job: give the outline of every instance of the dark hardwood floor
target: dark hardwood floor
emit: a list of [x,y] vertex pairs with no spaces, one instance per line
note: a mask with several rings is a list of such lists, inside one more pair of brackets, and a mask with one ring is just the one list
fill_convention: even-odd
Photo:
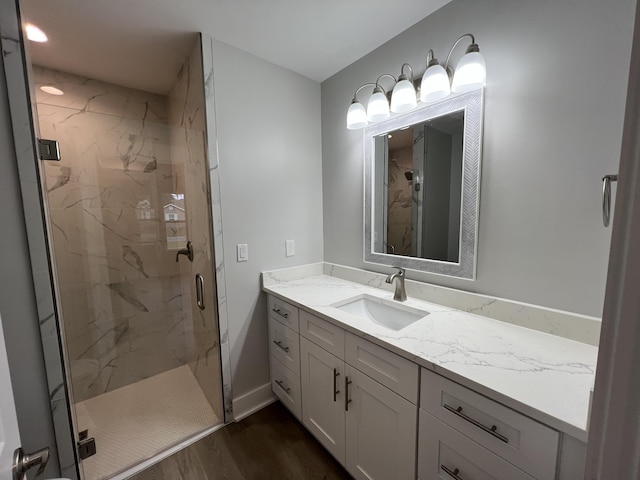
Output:
[[294,417],[284,408],[280,402],[276,402],[237,423],[230,424],[181,451],[165,459],[146,470],[129,478],[133,480],[288,480],[316,480],[350,479],[352,478]]

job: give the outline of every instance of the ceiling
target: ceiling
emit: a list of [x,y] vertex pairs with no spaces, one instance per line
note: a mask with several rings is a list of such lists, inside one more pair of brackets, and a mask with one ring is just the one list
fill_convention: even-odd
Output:
[[33,63],[130,87],[163,94],[168,91],[195,37],[193,32],[205,32],[219,40],[319,82],[323,81],[408,28],[452,0],[134,0],[22,0],[23,19],[39,26],[50,36],[47,44],[29,43]]

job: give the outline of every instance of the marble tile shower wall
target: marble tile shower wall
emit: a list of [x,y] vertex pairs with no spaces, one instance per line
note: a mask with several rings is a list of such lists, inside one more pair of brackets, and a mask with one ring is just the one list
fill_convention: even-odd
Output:
[[[189,365],[196,379],[216,414],[222,419],[223,412],[221,391],[222,383],[220,365],[220,351],[218,327],[218,315],[214,296],[216,289],[213,267],[214,263],[211,239],[211,213],[209,209],[209,185],[207,181],[205,100],[204,95],[204,79],[201,46],[197,41],[169,94],[168,122],[171,127],[171,153],[174,169],[173,174],[178,186],[178,190],[184,194],[185,207],[188,213],[186,217],[186,233],[194,248],[194,262],[181,262],[181,282],[183,294],[184,330],[192,343]],[[200,310],[194,300],[196,295],[194,278],[197,273],[203,276],[205,287],[205,310]]]
[[393,246],[396,255],[412,256],[412,182],[406,179],[405,173],[412,172],[413,168],[412,147],[401,147],[389,151],[388,193],[387,245]]
[[[167,98],[34,66],[37,105],[41,137],[59,140],[63,161],[45,163],[46,191],[51,218],[55,260],[68,355],[71,366],[75,401],[81,401],[182,365],[192,361],[183,315],[181,276],[175,261],[175,251],[167,247],[175,237],[165,220],[165,206],[170,203],[176,190],[176,180],[171,161],[171,132],[168,125]],[[63,96],[48,95],[38,89],[43,84],[53,85],[65,91]]]

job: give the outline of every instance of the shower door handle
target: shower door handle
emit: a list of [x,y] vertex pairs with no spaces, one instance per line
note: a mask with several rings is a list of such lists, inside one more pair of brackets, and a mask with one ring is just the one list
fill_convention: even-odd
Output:
[[204,296],[205,295],[204,288],[204,280],[201,274],[195,274],[196,289],[197,305],[201,311],[205,309]]
[[608,227],[610,222],[611,202],[611,182],[614,182],[618,180],[618,175],[605,175],[602,180],[603,181],[602,200],[602,204],[603,226]]
[[27,471],[37,466],[38,469],[33,479],[39,480],[42,479],[44,475],[44,471],[49,459],[50,451],[49,447],[47,447],[32,453],[25,453],[22,448],[16,449],[14,453],[12,473],[12,480],[25,480]]

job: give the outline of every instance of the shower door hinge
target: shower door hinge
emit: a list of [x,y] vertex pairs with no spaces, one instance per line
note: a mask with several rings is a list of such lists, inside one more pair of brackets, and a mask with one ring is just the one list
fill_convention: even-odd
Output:
[[61,160],[59,144],[56,140],[38,139],[38,143],[39,157],[42,160],[48,160],[59,161]]
[[78,455],[82,461],[83,460],[96,454],[96,444],[94,438],[88,438],[88,430],[85,430],[79,433],[79,440],[77,444]]

